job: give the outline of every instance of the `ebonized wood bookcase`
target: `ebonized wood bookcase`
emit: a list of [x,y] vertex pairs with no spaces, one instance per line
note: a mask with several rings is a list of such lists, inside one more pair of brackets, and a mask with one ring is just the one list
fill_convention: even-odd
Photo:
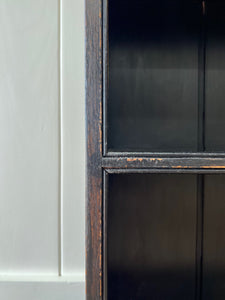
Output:
[[87,300],[108,299],[155,299],[159,300],[178,299],[225,299],[225,1],[219,0],[121,0],[86,0],[86,99],[87,121],[87,175],[86,242]]

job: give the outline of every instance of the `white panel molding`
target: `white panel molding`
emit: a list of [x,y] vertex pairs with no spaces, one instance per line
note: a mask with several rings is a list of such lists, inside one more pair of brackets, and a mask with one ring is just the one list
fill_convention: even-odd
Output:
[[76,275],[70,276],[55,276],[37,275],[31,274],[25,275],[21,274],[1,275],[0,278],[0,283],[3,282],[23,282],[27,283],[36,282],[40,283],[41,282],[53,282],[57,283],[63,282],[72,283],[81,282],[81,283],[85,281],[85,274],[83,273],[77,273]]
[[0,237],[1,241],[0,254],[0,274],[11,274],[15,272],[27,274],[34,272],[38,274],[43,273],[47,275],[58,275],[58,162],[58,139],[58,113],[59,109],[58,102],[58,4],[57,0],[44,0],[36,1],[26,0],[16,1],[0,0],[0,27],[1,37],[0,46],[1,50],[0,55],[0,103],[1,107],[0,114],[0,209],[1,213],[0,224]]
[[62,132],[62,189],[61,193],[63,210],[62,211],[63,228],[62,237],[63,243],[62,256],[63,262],[62,275],[69,276],[85,270],[85,179],[85,85],[85,24],[84,20],[85,10],[84,5],[85,1],[81,0],[61,0],[61,92],[62,106],[61,110]]
[[84,282],[68,282],[62,281],[64,282],[28,282],[30,283],[24,282],[0,282],[0,299],[15,300],[85,300],[85,291]]
[[63,272],[63,217],[63,144],[63,110],[62,83],[63,77],[62,70],[62,0],[58,0],[59,6],[59,16],[58,21],[59,29],[58,27],[59,36],[58,40],[59,54],[59,65],[58,63],[59,69],[59,229],[59,261],[58,270],[59,276],[62,276]]

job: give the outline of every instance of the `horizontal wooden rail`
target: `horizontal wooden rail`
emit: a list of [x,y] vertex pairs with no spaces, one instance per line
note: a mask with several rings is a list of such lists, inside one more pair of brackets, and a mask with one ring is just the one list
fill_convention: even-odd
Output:
[[176,158],[154,157],[102,157],[102,167],[105,169],[210,169],[225,170],[225,157],[218,158],[212,157],[211,158],[207,157],[200,157],[202,158],[196,157]]

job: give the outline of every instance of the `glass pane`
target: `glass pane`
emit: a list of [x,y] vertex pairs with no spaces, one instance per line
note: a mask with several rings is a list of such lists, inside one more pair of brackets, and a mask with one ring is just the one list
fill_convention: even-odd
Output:
[[155,299],[160,300],[195,299],[196,237],[197,175],[153,174],[127,174],[125,175],[109,175],[109,198],[107,202],[107,251],[108,299],[124,299]]
[[108,149],[114,151],[198,151],[198,107],[199,45],[201,26],[201,1],[164,0],[160,1],[144,0],[133,0],[129,1],[109,0],[109,74],[107,112],[107,121]]

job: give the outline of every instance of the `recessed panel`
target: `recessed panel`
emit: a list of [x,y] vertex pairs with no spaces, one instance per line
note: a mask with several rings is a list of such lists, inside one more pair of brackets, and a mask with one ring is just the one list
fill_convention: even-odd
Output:
[[[13,275],[25,282],[24,277],[33,276],[57,276],[59,260],[59,173],[60,159],[59,146],[60,142],[59,133],[59,113],[60,109],[59,102],[59,2],[54,0],[42,1],[31,0],[27,1],[16,1],[0,0],[0,17],[1,23],[0,30],[1,38],[0,63],[1,67],[0,74],[1,81],[0,88],[0,142],[1,146],[0,157],[1,166],[0,171],[0,205],[1,217],[0,234],[1,239],[0,254],[0,278]],[[3,296],[2,287],[0,287],[0,299],[10,299],[11,297]],[[26,297],[18,294],[17,299]]]
[[189,299],[195,299],[196,253],[196,213],[197,175],[153,174],[125,174],[123,175],[109,175],[109,196],[107,202],[107,275],[108,299],[155,299],[160,300]]
[[109,66],[107,108],[107,142],[109,151],[198,151],[198,87],[199,49],[201,25],[201,1],[185,1],[171,0],[155,1],[151,0],[147,1],[134,0],[130,1],[109,0]]

